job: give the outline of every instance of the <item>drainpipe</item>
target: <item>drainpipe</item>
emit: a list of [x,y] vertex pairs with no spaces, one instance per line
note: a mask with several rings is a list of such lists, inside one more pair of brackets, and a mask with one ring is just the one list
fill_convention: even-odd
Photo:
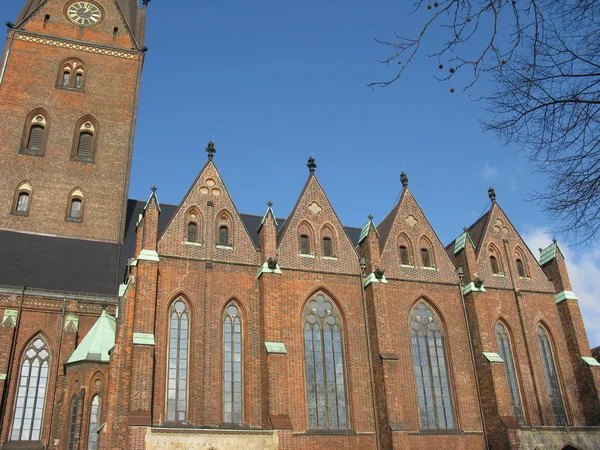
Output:
[[0,88],[2,84],[2,83],[6,70],[11,51],[12,45],[14,41],[15,33],[13,31],[10,42],[8,46],[5,58],[0,73]]
[[371,385],[373,407],[375,430],[376,449],[380,450],[381,448],[379,433],[379,427],[377,411],[378,411],[377,404],[375,381],[370,334],[368,314],[365,291],[363,282],[363,278],[365,267],[362,263],[359,262],[361,270],[359,278],[361,289],[361,294],[363,306],[363,311],[365,323],[365,331],[367,342],[367,350],[369,362],[369,366]]
[[22,289],[22,290],[15,329],[13,334],[9,356],[7,372],[5,382],[5,388],[2,397],[0,407],[0,436],[2,436],[4,420],[5,420],[6,406],[8,399],[8,393],[10,386],[11,376],[13,368],[13,363],[19,329],[21,320],[22,310],[26,288],[25,284]]
[[461,303],[467,327],[466,326],[468,337],[469,347],[475,380],[477,394],[478,396],[478,400],[483,429],[485,444],[486,449],[490,448],[489,445],[488,437],[483,409],[482,400],[479,381],[476,366],[474,350],[472,340],[471,329],[466,308],[463,290],[464,286],[463,279],[463,275],[462,271],[459,271],[459,281],[458,286],[461,298]]

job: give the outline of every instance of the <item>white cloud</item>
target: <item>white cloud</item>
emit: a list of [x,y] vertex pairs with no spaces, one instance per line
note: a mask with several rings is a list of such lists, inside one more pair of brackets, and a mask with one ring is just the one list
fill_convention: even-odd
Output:
[[[590,344],[592,348],[600,345],[600,248],[570,248],[566,244],[559,242],[559,246],[565,258],[573,291],[577,295],[581,312]],[[539,248],[545,248],[551,243],[552,235],[547,229],[537,229],[523,235],[524,240],[536,255]]]
[[493,178],[498,173],[498,169],[494,167],[493,167],[486,161],[481,171],[481,175],[485,180],[489,180]]

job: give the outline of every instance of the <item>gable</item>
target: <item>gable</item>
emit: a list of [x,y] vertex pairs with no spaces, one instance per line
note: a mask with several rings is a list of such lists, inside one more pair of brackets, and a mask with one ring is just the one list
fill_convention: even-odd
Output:
[[[346,273],[356,273],[360,270],[356,251],[353,244],[338,217],[322,187],[315,176],[311,174],[291,214],[278,234],[279,264],[282,268],[287,267],[319,271]],[[309,246],[308,254],[301,254],[301,236],[308,236]],[[331,256],[327,256],[326,246],[331,246]]]
[[30,0],[23,9],[17,21],[17,27],[30,32],[54,36],[58,38],[77,40],[113,47],[121,47],[125,49],[137,48],[141,49],[141,41],[143,37],[144,19],[145,11],[139,9],[136,0],[95,0],[101,9],[102,17],[97,25],[90,27],[79,27],[66,18],[66,7],[71,4],[71,0]]
[[[405,188],[399,202],[392,211],[377,227],[381,237],[381,260],[386,272],[386,277],[414,280],[449,282],[457,282],[454,265],[448,256],[444,247],[410,190]],[[400,252],[400,246],[405,247],[409,258],[409,264],[402,264]],[[431,267],[424,267],[422,248],[428,249]]]
[[[488,214],[488,219],[485,227],[482,231],[477,248],[477,262],[478,274],[485,279],[485,286],[507,289],[513,289],[510,273],[513,273],[518,284],[517,288],[524,290],[532,290],[554,292],[553,288],[536,259],[506,215],[495,202]],[[498,260],[500,273],[494,274],[491,267],[490,258],[492,254]],[[516,262],[517,257],[523,262],[526,276],[521,278],[518,273]]]
[[[239,215],[222,179],[213,162],[209,161],[204,167],[175,212],[159,239],[158,254],[189,258],[209,259],[217,261],[259,264],[259,255],[244,223]],[[189,240],[188,227],[191,222],[197,226],[197,238],[195,242]],[[227,228],[228,239],[224,246],[219,240],[219,230],[223,227]]]

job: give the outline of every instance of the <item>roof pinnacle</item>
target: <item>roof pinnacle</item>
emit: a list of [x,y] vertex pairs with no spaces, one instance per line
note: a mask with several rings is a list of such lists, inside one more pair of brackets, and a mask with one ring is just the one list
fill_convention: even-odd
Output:
[[407,174],[403,171],[400,176],[400,180],[402,184],[402,185],[405,189],[408,185],[409,181]]
[[312,173],[314,173],[316,168],[317,168],[317,164],[315,163],[315,159],[311,156],[308,160],[307,167],[309,168],[309,172]]
[[273,205],[274,204],[270,201],[268,201],[267,204],[268,208],[271,208]]
[[372,214],[369,214],[368,217],[369,221],[372,221],[374,217]]
[[215,145],[214,147],[214,143],[211,139],[211,141],[209,141],[207,146],[206,151],[208,155],[208,160],[211,161],[213,160],[214,155],[216,152]]
[[496,202],[496,194],[494,188],[490,187],[488,190],[488,195],[493,204],[494,203]]
[[155,193],[157,191],[157,187],[156,186],[152,186],[151,189],[152,193]]

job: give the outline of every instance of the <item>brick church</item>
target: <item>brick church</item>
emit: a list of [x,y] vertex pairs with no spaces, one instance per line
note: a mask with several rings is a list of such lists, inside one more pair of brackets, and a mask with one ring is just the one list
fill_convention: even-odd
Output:
[[490,209],[446,247],[438,239],[402,173],[399,202],[378,225],[370,218],[362,229],[343,226],[319,182],[315,160],[308,159],[307,180],[289,217],[278,218],[269,203],[261,215],[239,214],[217,167],[218,155],[212,142],[207,145],[207,161],[179,205],[161,205],[154,188],[144,200],[127,199],[141,73],[146,50],[144,43],[147,0],[24,0],[23,11],[9,26],[0,75],[0,449],[157,449],[214,450],[249,449],[453,449],[598,450],[600,446],[600,364],[592,357],[578,305],[559,245],[552,241],[536,260],[489,189]]

